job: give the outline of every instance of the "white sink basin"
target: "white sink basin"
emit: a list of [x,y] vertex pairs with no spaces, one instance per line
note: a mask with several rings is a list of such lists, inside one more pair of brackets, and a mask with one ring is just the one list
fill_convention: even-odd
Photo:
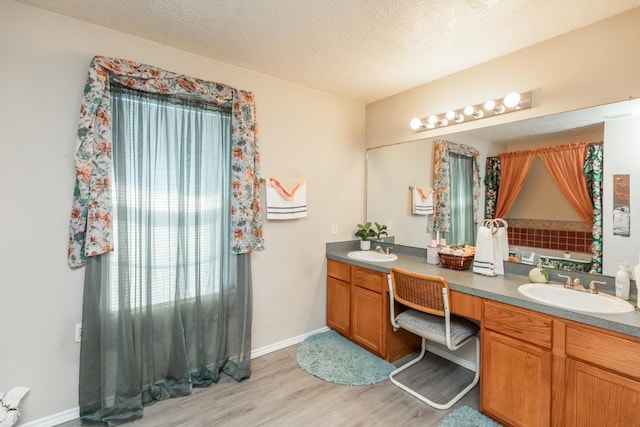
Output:
[[348,257],[357,260],[369,262],[389,262],[394,261],[398,259],[397,255],[393,254],[386,254],[373,251],[352,251],[347,254]]
[[518,286],[518,291],[522,294],[532,299],[549,305],[574,311],[602,314],[619,314],[633,312],[635,307],[626,301],[607,294],[600,293],[596,294],[592,294],[564,288],[562,285],[554,285],[535,283],[530,283]]

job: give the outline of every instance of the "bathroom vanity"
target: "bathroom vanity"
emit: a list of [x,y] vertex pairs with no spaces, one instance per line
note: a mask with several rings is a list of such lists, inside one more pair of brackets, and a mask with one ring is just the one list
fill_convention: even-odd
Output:
[[527,277],[511,274],[495,277],[480,276],[469,271],[457,271],[426,264],[423,257],[402,254],[392,263],[362,263],[346,258],[347,249],[327,246],[327,325],[380,356],[392,361],[408,353],[419,345],[418,341],[401,331],[393,332],[389,321],[387,273],[391,265],[425,274],[439,275],[448,279],[451,290],[451,312],[479,321],[481,328],[481,355],[480,410],[507,426],[640,426],[640,418],[636,410],[640,397],[640,312],[617,315],[584,314],[552,307],[529,300],[517,292],[517,286],[528,282]]

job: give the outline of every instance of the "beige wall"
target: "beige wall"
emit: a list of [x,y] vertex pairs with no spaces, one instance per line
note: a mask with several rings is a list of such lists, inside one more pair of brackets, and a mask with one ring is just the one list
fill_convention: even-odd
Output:
[[[640,24],[640,7],[628,12],[505,56],[385,99],[367,105],[366,144],[368,148],[424,138],[486,126],[618,101],[640,96]],[[529,110],[457,125],[447,128],[415,133],[408,127],[412,117],[424,117],[499,97],[513,90],[518,91],[533,90],[533,107]]]
[[[299,175],[308,178],[309,217],[297,221],[265,222],[266,250],[253,255],[254,298],[253,349],[259,349],[325,327],[325,242],[351,239],[355,224],[362,220],[364,197],[364,105],[140,39],[13,2],[2,0],[0,4],[0,51],[3,57],[0,72],[0,183],[0,328],[0,392],[20,384],[33,389],[23,402],[21,422],[28,422],[77,408],[77,388],[79,345],[74,343],[74,324],[81,321],[83,270],[73,271],[66,266],[66,240],[74,179],[72,161],[79,107],[88,66],[92,56],[98,54],[135,60],[193,76],[224,83],[256,93],[263,175]],[[331,235],[331,223],[338,223],[338,235]]]

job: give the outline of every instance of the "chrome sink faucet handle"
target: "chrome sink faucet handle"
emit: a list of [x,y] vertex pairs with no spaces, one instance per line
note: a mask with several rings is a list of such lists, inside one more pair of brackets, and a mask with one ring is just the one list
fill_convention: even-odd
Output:
[[597,294],[599,291],[597,288],[596,284],[600,284],[603,285],[607,283],[603,281],[599,281],[593,280],[589,283],[588,290],[588,292],[593,294]]
[[387,247],[385,253],[386,251],[386,253],[388,256],[391,252],[392,247]]
[[573,282],[570,276],[566,275],[558,274],[558,277],[566,278],[564,286],[566,288],[572,288],[573,286]]
[[375,249],[376,252],[380,253],[384,253],[384,251],[380,245],[377,245]]

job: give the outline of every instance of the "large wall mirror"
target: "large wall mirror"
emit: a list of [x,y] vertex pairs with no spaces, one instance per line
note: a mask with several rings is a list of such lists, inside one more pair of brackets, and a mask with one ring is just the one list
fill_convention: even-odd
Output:
[[[634,215],[635,208],[640,205],[640,99],[625,101],[462,132],[369,149],[367,153],[367,220],[387,223],[396,243],[424,249],[436,236],[427,231],[428,216],[414,215],[411,209],[411,186],[432,186],[434,140],[442,139],[475,147],[481,154],[481,176],[484,180],[486,158],[500,153],[575,142],[603,142],[604,151],[603,202],[603,274],[614,275],[619,263],[637,264],[640,251],[640,215]],[[542,165],[535,161],[525,183],[507,216],[520,224],[552,222],[570,228],[575,226],[578,237],[581,229],[580,219],[558,189]],[[620,236],[613,233],[613,175],[628,174],[630,178],[630,236]],[[537,248],[539,255],[562,256],[558,251]],[[570,255],[577,259],[588,259],[589,254],[577,250]],[[484,213],[484,193],[480,204]],[[634,200],[634,191],[639,197]]]

